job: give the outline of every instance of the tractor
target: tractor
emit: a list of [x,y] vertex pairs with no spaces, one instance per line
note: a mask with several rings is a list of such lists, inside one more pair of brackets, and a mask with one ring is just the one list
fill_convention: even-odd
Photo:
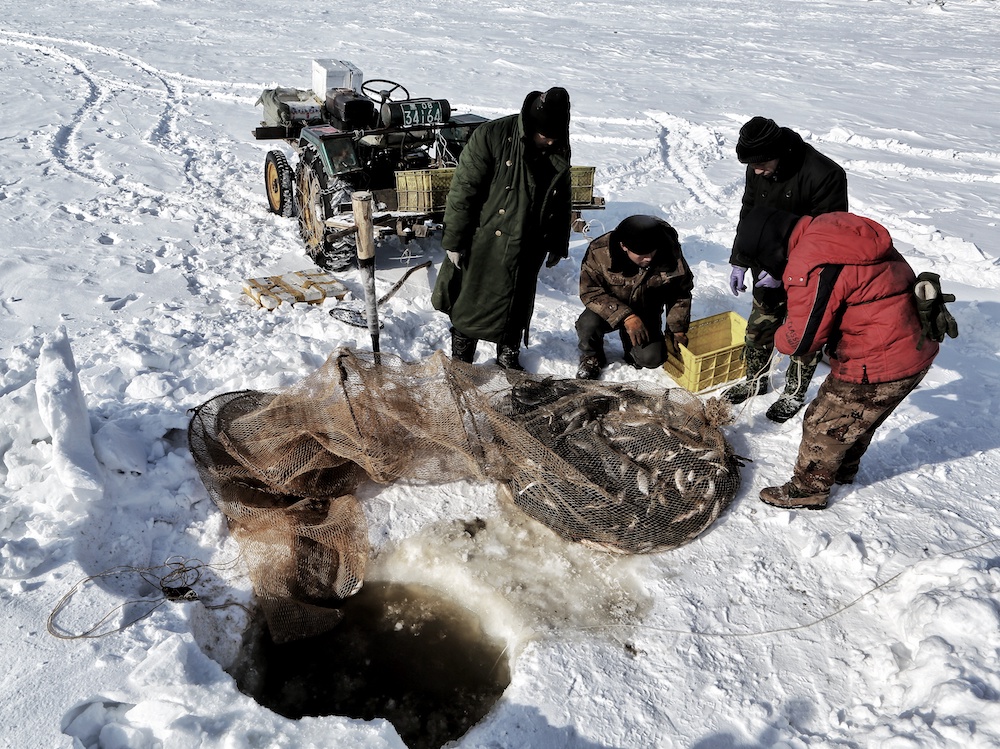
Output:
[[[476,114],[453,114],[447,99],[413,98],[402,84],[386,79],[364,79],[360,70],[347,61],[313,60],[312,89],[278,88],[264,90],[256,104],[263,106],[264,118],[254,132],[256,140],[284,140],[298,157],[294,170],[282,149],[269,150],[264,165],[265,190],[270,211],[283,217],[296,217],[307,254],[321,268],[337,272],[348,268],[356,259],[355,228],[352,211],[352,193],[361,189],[373,193],[378,237],[395,234],[404,244],[414,237],[428,236],[440,225],[452,172],[474,129],[488,120]],[[579,225],[579,210],[603,207],[603,199],[593,197],[593,167],[573,167],[574,222]]]

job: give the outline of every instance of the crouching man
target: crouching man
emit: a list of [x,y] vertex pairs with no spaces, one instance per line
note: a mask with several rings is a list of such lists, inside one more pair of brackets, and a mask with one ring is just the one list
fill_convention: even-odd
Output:
[[[652,216],[636,215],[625,219],[612,231],[594,239],[588,246],[582,264],[580,278],[580,296],[586,308],[575,323],[579,341],[580,363],[576,378],[597,379],[606,363],[603,337],[616,329],[620,334],[626,361],[638,368],[653,368],[662,365],[667,356],[667,348],[686,343],[690,319],[693,276],[683,256],[676,230],[665,221]],[[662,326],[666,310],[666,331]]]
[[762,206],[749,211],[740,221],[733,252],[750,266],[759,267],[783,285],[787,293],[787,317],[775,334],[775,347],[784,355],[804,357],[826,348],[832,369],[804,414],[802,437],[791,480],[780,486],[764,488],[759,494],[764,503],[783,508],[824,509],[832,484],[853,484],[861,460],[877,429],[909,393],[921,382],[939,350],[937,340],[924,338],[914,290],[916,279],[912,270],[895,248],[886,229],[872,220],[843,211],[804,217]]

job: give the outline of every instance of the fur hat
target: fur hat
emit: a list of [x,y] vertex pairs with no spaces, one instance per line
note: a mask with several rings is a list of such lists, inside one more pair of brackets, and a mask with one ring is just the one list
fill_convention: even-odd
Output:
[[746,164],[758,164],[779,158],[786,149],[786,141],[783,130],[773,120],[757,115],[742,126],[736,148],[737,156],[740,162]]
[[781,278],[788,260],[788,242],[795,227],[801,216],[789,212],[767,207],[756,207],[751,209],[739,222],[733,247],[733,256],[739,266],[762,268],[775,278]]
[[532,131],[551,138],[564,139],[568,133],[570,117],[570,105],[569,94],[565,88],[553,87],[547,91],[539,94],[528,107],[526,117],[528,128]]
[[611,233],[609,245],[614,250],[622,250],[622,244],[635,254],[644,255],[659,251],[663,264],[669,265],[669,258],[675,258],[679,253],[680,246],[677,231],[664,220],[649,215],[634,215],[622,220]]

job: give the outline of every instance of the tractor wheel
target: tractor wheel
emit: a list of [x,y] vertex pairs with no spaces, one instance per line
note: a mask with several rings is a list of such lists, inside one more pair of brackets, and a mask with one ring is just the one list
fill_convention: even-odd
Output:
[[265,189],[270,211],[278,215],[286,217],[292,217],[296,214],[293,188],[294,175],[283,153],[279,151],[271,151],[266,155],[264,170]]
[[[350,188],[336,179],[331,184],[321,161],[314,151],[308,150],[303,153],[296,176],[299,212],[298,217],[300,232],[308,255],[320,267],[327,270],[340,271],[350,267],[356,258],[356,245],[353,235],[341,236],[326,226],[326,220],[337,214],[337,207],[350,192]],[[333,197],[339,198],[335,204]]]

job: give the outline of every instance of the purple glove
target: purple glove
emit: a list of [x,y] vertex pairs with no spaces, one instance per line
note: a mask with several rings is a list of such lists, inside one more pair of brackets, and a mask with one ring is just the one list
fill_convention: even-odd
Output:
[[758,276],[758,279],[755,285],[757,287],[773,289],[779,288],[783,285],[781,280],[773,277],[765,271],[762,270]]
[[729,280],[729,288],[734,296],[738,296],[741,291],[746,291],[744,280],[747,269],[743,267],[733,265],[732,268]]

